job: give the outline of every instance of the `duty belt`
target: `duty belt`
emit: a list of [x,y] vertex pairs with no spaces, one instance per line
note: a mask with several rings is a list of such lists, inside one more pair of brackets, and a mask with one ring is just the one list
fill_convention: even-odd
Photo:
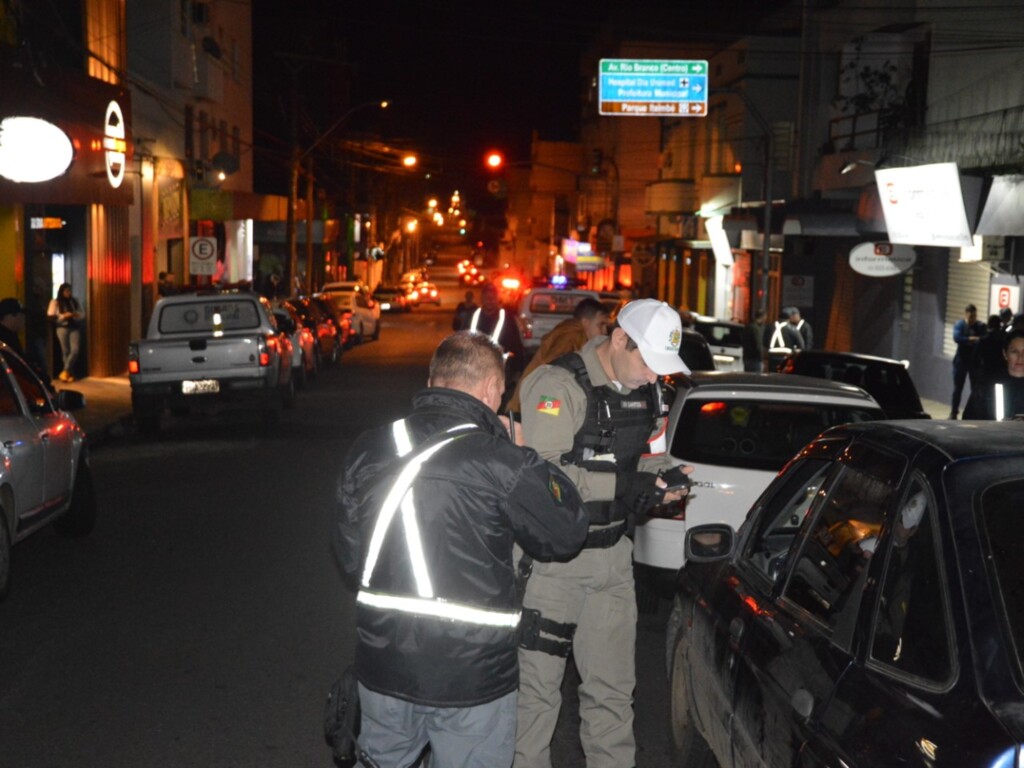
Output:
[[609,548],[615,545],[622,537],[626,532],[628,524],[624,521],[619,524],[611,527],[598,529],[591,529],[588,533],[583,549]]

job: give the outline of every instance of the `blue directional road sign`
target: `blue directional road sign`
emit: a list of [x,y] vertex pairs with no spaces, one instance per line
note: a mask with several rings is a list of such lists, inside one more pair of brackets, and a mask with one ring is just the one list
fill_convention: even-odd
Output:
[[603,115],[628,116],[684,116],[703,117],[707,114],[708,64],[706,60],[601,59],[599,63],[599,112]]

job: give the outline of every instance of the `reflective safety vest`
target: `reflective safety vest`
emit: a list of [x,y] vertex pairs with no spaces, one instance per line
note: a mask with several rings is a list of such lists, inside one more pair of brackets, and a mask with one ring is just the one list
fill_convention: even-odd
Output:
[[[401,458],[408,457],[395,479],[382,504],[370,539],[366,561],[357,598],[358,603],[378,609],[431,617],[478,625],[514,628],[519,624],[519,611],[497,611],[449,601],[435,594],[423,549],[417,517],[412,485],[426,462],[446,446],[477,429],[476,425],[469,423],[457,425],[430,439],[415,453],[404,419],[391,425],[397,454]],[[385,539],[391,528],[391,524],[400,511],[409,562],[416,586],[416,596],[379,593],[371,588],[370,584]]]
[[[775,321],[773,334],[770,338],[769,346],[771,350],[791,352],[793,351],[787,344],[783,333],[784,329],[791,324],[786,320],[781,321]],[[805,321],[801,318],[800,322],[792,329],[801,337],[800,348],[803,346],[803,337],[799,332]]]
[[[499,343],[500,336],[502,331],[505,319],[505,309],[501,308],[499,311],[498,319],[490,335],[491,340],[495,343]],[[470,331],[478,331],[478,324],[482,308],[478,307],[474,312],[472,316],[469,328]]]

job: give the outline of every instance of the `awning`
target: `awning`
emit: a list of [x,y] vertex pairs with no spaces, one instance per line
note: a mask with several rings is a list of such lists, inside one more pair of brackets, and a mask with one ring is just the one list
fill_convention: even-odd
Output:
[[1024,236],[1024,176],[1020,175],[993,176],[992,184],[988,195],[975,234],[997,236]]

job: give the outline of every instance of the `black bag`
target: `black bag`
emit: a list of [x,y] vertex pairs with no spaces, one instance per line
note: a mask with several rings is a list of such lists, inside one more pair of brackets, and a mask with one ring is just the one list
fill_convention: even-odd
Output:
[[355,766],[358,758],[356,740],[360,719],[359,702],[356,673],[353,666],[349,666],[344,672],[341,678],[334,683],[327,698],[324,715],[324,730],[326,741],[332,748],[334,761],[337,766]]

